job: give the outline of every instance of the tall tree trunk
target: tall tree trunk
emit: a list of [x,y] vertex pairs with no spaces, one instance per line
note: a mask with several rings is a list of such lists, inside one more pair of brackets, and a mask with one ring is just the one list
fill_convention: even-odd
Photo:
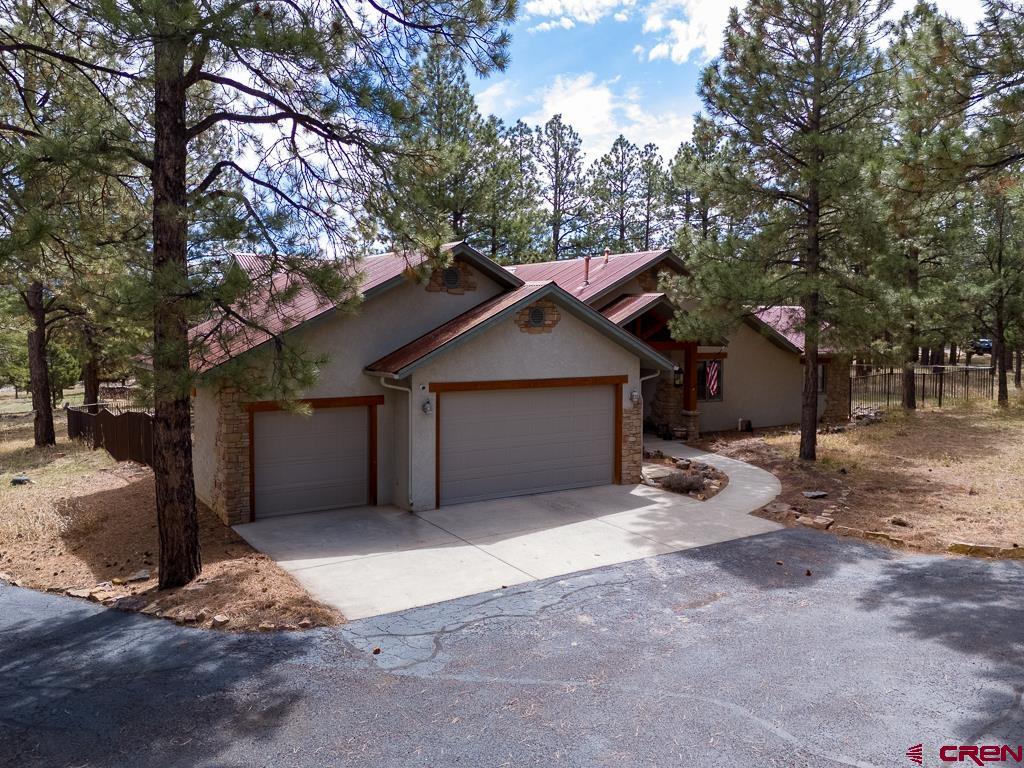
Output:
[[48,364],[46,328],[46,309],[45,298],[41,282],[35,280],[24,293],[23,298],[31,318],[31,327],[27,335],[30,388],[34,413],[34,444],[38,447],[55,445],[55,432],[53,416],[52,395]]
[[185,585],[200,573],[201,564],[192,461],[189,393],[188,321],[183,301],[177,297],[187,292],[186,97],[186,86],[184,74],[185,44],[173,30],[158,28],[154,40],[155,97],[154,101],[153,232],[153,278],[155,286],[153,367],[155,404],[153,453],[159,542],[159,585],[161,589]]
[[1022,389],[1022,356],[1023,358],[1022,352],[1019,348],[1015,353],[1014,378],[1014,385],[1016,389]]
[[87,359],[82,368],[82,376],[84,387],[84,402],[88,405],[90,414],[98,411],[99,391],[99,353],[96,343],[93,329],[87,326],[83,332],[84,342],[87,353]]
[[1008,394],[1007,361],[1005,334],[1004,308],[1002,298],[997,303],[995,315],[992,360],[996,370],[997,382],[997,403],[1003,407],[1008,406],[1009,399]]
[[[805,348],[805,363],[802,396],[799,455],[801,460],[816,461],[818,415],[818,377],[820,318],[820,295],[815,287],[803,297]],[[820,212],[820,199],[816,180],[811,181],[808,210],[807,261],[806,267],[811,285],[815,285],[820,261],[819,220]]]
[[953,366],[957,365],[959,360],[959,351],[956,343],[950,343],[949,350],[949,364]]
[[[904,360],[902,384],[902,407],[906,410],[916,410],[916,380],[915,371],[922,352],[917,346],[918,327],[913,307],[908,305],[904,310],[907,335],[907,345]],[[915,250],[909,249],[905,255],[906,261],[905,279],[907,287],[915,296],[918,292],[919,284],[918,256]]]

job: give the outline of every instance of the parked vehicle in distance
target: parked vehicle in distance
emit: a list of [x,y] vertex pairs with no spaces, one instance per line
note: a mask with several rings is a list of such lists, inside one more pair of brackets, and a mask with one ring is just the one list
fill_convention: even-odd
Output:
[[984,338],[980,338],[972,341],[970,347],[975,354],[991,354],[993,347],[992,340]]

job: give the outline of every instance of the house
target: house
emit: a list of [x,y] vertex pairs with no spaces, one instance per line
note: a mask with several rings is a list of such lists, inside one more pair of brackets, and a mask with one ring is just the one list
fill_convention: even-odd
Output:
[[[452,263],[416,280],[414,267],[424,267],[425,256],[400,252],[372,257],[363,263],[359,312],[345,312],[300,289],[284,309],[262,319],[263,329],[234,328],[224,334],[222,321],[205,323],[192,331],[206,346],[193,365],[200,372],[194,392],[194,471],[197,496],[231,525],[268,516],[359,505],[391,504],[414,511],[462,502],[611,483],[637,484],[642,462],[642,391],[645,381],[672,374],[672,360],[552,278],[525,277],[504,269],[461,242],[444,247]],[[280,332],[327,357],[316,382],[301,394],[309,415],[283,409],[275,402],[253,401],[214,374],[228,359],[243,363]],[[260,271],[256,257],[240,256],[236,264],[253,276]],[[622,295],[619,282],[609,280],[609,291]]]
[[[803,315],[798,307],[778,307],[754,313],[728,338],[718,345],[701,341],[676,341],[667,327],[674,314],[693,306],[674,307],[659,287],[663,275],[683,275],[686,266],[668,249],[634,253],[614,254],[512,266],[508,270],[523,280],[552,280],[571,295],[602,313],[605,317],[672,360],[676,368],[643,381],[644,422],[649,430],[693,437],[700,432],[736,429],[740,420],[749,420],[754,428],[798,423],[800,419],[803,376],[803,338],[799,328]],[[822,355],[819,392],[819,413],[830,419],[845,419],[848,414],[849,381],[846,372],[827,375],[831,354]]]

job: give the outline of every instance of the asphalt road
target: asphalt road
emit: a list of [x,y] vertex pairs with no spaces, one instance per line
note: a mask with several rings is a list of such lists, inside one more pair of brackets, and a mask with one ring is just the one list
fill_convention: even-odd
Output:
[[730,766],[912,766],[903,751],[923,742],[926,765],[937,765],[940,744],[1024,743],[1024,565],[1017,563],[909,555],[810,531],[788,531],[632,562],[313,632],[241,636],[205,632],[7,586],[0,587],[0,766],[316,766],[471,766]]

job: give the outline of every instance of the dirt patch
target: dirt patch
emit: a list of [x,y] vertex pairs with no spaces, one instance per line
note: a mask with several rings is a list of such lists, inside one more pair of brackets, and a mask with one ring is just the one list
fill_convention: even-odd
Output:
[[[117,464],[103,451],[93,451],[62,436],[54,448],[37,449],[32,446],[32,423],[28,417],[0,417],[0,571],[22,586],[51,591],[75,591],[76,595],[125,610],[138,611],[208,628],[226,617],[225,630],[310,627],[337,624],[344,620],[338,613],[312,599],[286,571],[250,546],[208,510],[200,506],[200,538],[204,570],[198,580],[183,588],[161,591],[156,589],[157,538],[152,471],[135,464]],[[12,487],[11,476],[24,472],[33,483]]]
[[[914,413],[890,412],[878,423],[857,425],[819,435],[818,463],[797,460],[799,433],[794,429],[763,430],[752,434],[722,433],[705,436],[703,447],[769,470],[781,480],[783,491],[777,501],[754,514],[789,525],[798,524],[788,508],[807,518],[831,516],[840,532],[899,543],[929,551],[947,551],[954,542],[985,544],[1012,550],[1024,546],[1024,407],[1019,400],[1006,411],[986,402],[949,410],[925,410]],[[827,495],[814,499],[805,497],[804,491],[822,491]]]

